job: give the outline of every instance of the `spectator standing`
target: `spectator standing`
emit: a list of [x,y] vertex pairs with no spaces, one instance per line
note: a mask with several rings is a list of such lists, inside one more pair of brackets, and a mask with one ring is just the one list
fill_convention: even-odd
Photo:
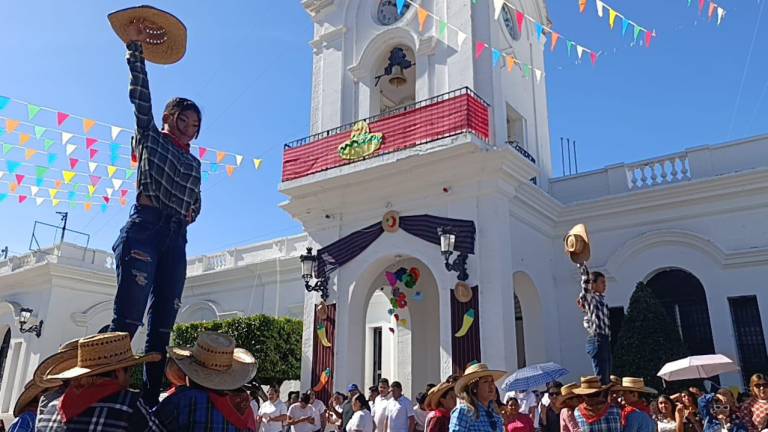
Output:
[[392,398],[387,402],[386,415],[386,432],[415,432],[415,419],[413,407],[413,402],[402,394],[402,385],[399,381],[394,381],[391,386]]
[[740,413],[750,432],[757,432],[768,428],[768,380],[764,374],[754,374],[750,380],[750,390],[751,396],[742,406]]
[[288,419],[286,424],[291,427],[292,432],[313,432],[315,429],[315,412],[310,402],[311,399],[308,393],[301,394],[298,402],[290,406],[288,410]]
[[269,387],[267,394],[268,399],[260,405],[258,413],[261,420],[261,432],[280,432],[283,428],[283,424],[287,419],[287,408],[285,403],[280,398],[280,391],[278,387],[273,385]]

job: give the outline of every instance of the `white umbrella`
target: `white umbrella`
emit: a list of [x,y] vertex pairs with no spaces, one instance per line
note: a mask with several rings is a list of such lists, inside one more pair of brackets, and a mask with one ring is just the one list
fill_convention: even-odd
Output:
[[738,371],[739,368],[734,361],[723,355],[719,354],[705,355],[693,356],[667,363],[662,368],[657,375],[667,381],[673,381],[689,379],[700,379],[707,378],[724,373]]

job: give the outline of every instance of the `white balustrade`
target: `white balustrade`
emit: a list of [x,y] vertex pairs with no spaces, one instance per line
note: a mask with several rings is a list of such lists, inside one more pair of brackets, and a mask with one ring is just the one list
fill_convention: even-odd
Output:
[[233,262],[232,257],[228,252],[225,252],[205,257],[204,264],[204,271],[210,271],[217,270],[231,266]]
[[681,153],[652,160],[626,165],[627,182],[629,190],[633,190],[667,184],[691,180],[691,175],[687,153]]

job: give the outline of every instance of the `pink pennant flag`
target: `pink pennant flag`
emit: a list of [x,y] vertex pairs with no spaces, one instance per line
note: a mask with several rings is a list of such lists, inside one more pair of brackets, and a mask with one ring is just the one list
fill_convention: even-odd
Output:
[[20,186],[25,178],[25,176],[20,174],[15,174],[16,182]]
[[87,149],[91,149],[97,144],[98,140],[94,138],[92,138],[86,137],[86,145]]
[[717,7],[717,5],[711,1],[710,0],[708,14],[708,19],[710,22],[712,18],[715,11]]
[[[652,37],[653,36],[652,32],[648,31],[646,31],[645,40],[645,44],[646,48],[650,48]],[[655,31],[654,32],[655,34]]]
[[96,149],[90,149],[90,158],[91,160],[95,159],[96,155],[98,154],[98,150]]
[[75,169],[79,162],[79,160],[75,158],[70,158],[69,160],[71,169]]
[[18,201],[20,204],[26,201],[27,197],[26,195],[19,195],[18,197]]
[[522,33],[523,25],[525,19],[525,15],[520,11],[516,11],[516,18],[518,26],[519,32]]
[[703,10],[705,4],[705,0],[699,0],[699,13],[701,14]]
[[109,197],[105,195],[103,196],[102,197],[106,204],[109,204],[110,201],[110,197]]
[[598,55],[594,52],[590,52],[590,56],[592,64],[595,65],[597,61],[598,57]]
[[120,192],[121,198],[125,198],[127,196],[128,192],[128,190],[126,189],[122,189]]
[[207,152],[207,149],[204,147],[199,147],[199,158],[203,160]]
[[483,52],[487,45],[483,42],[477,42],[476,47],[476,49],[475,58],[478,59],[480,58]]
[[70,115],[62,112],[57,112],[57,122],[59,127],[61,127],[64,122],[70,117]]
[[90,182],[93,187],[97,186],[101,179],[101,177],[92,175],[90,177]]

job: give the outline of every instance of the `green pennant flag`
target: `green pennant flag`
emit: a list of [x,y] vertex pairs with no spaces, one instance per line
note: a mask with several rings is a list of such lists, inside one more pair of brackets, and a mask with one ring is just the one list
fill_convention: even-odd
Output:
[[531,70],[531,66],[527,64],[525,64],[524,67],[524,72],[525,78],[529,78],[530,76]]
[[80,184],[76,183],[77,184],[74,184],[72,191],[76,193],[79,190]]
[[50,139],[44,139],[44,145],[45,151],[47,151],[51,148],[54,143],[54,140]]
[[39,126],[34,126],[34,130],[36,138],[40,139],[43,134],[45,133],[46,129],[46,128]]
[[29,104],[28,105],[28,116],[29,120],[32,120],[39,112],[41,108],[41,107],[35,105]]
[[641,29],[637,24],[634,24],[634,43],[636,43]]
[[49,168],[48,167],[40,166],[36,166],[36,177],[39,178],[43,178],[47,173],[49,170]]
[[3,150],[3,155],[6,155],[13,147],[12,145],[5,143],[2,144]]
[[135,170],[126,170],[126,174],[125,178],[126,180],[131,178],[135,173]]
[[446,40],[447,36],[447,22],[443,21],[440,21],[439,32],[440,37],[444,40]]

